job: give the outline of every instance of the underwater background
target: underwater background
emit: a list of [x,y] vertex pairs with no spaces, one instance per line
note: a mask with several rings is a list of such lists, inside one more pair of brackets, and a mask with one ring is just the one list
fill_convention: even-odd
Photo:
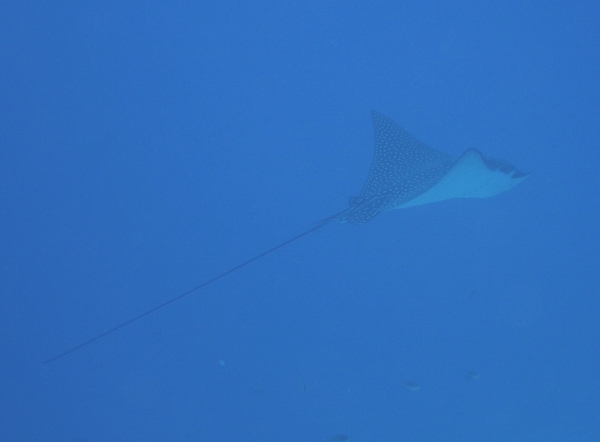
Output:
[[[0,3],[0,441],[375,441],[600,441],[600,3],[593,1],[260,1],[92,2],[19,0]],[[372,109],[385,113],[424,143],[455,156],[472,147],[532,174],[518,187],[492,198],[453,200],[383,213],[362,226],[334,223],[118,331],[53,362],[43,362],[135,316],[296,235],[344,208],[365,182],[373,155]]]

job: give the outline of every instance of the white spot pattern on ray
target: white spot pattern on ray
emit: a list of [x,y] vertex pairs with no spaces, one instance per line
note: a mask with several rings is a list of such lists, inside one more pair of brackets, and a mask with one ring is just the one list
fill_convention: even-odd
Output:
[[427,146],[416,139],[389,118],[380,113],[373,111],[372,115],[375,135],[375,150],[373,162],[368,178],[360,194],[360,198],[366,198],[386,190],[403,181],[407,181],[418,178],[419,174],[423,173],[427,176],[427,171],[443,164],[453,162],[457,159]]

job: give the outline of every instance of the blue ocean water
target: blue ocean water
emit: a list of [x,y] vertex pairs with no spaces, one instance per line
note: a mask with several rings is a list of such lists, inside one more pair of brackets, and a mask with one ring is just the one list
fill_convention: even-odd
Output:
[[[23,0],[0,3],[0,440],[5,441],[476,441],[600,441],[600,271],[600,173],[600,5],[595,1],[229,2],[44,2]],[[382,214],[362,226],[334,223],[145,318],[48,365],[42,362],[195,286],[310,227],[347,206],[348,197],[360,193],[374,153],[370,109],[384,112],[426,144],[456,156],[471,147],[533,173],[515,189],[490,199],[449,201]]]

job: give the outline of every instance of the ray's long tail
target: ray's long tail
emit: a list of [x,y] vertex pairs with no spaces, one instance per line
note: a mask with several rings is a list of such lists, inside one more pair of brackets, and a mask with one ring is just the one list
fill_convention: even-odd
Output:
[[94,342],[159,310],[203,288],[269,254],[292,243],[301,238],[327,225],[332,221],[337,219],[348,211],[347,209],[322,220],[309,229],[269,249],[218,275],[186,291],[148,310],[93,337],[43,362],[43,364],[49,364]]

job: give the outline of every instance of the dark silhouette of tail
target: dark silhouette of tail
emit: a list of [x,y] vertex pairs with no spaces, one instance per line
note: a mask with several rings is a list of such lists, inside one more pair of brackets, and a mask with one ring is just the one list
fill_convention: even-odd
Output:
[[43,362],[43,364],[49,364],[94,342],[159,310],[212,283],[281,248],[327,225],[348,210],[345,210],[337,214],[327,218],[321,221],[309,229],[269,249],[224,272],[183,293],[160,304],[124,322],[113,327],[108,330],[89,339],[49,359]]

